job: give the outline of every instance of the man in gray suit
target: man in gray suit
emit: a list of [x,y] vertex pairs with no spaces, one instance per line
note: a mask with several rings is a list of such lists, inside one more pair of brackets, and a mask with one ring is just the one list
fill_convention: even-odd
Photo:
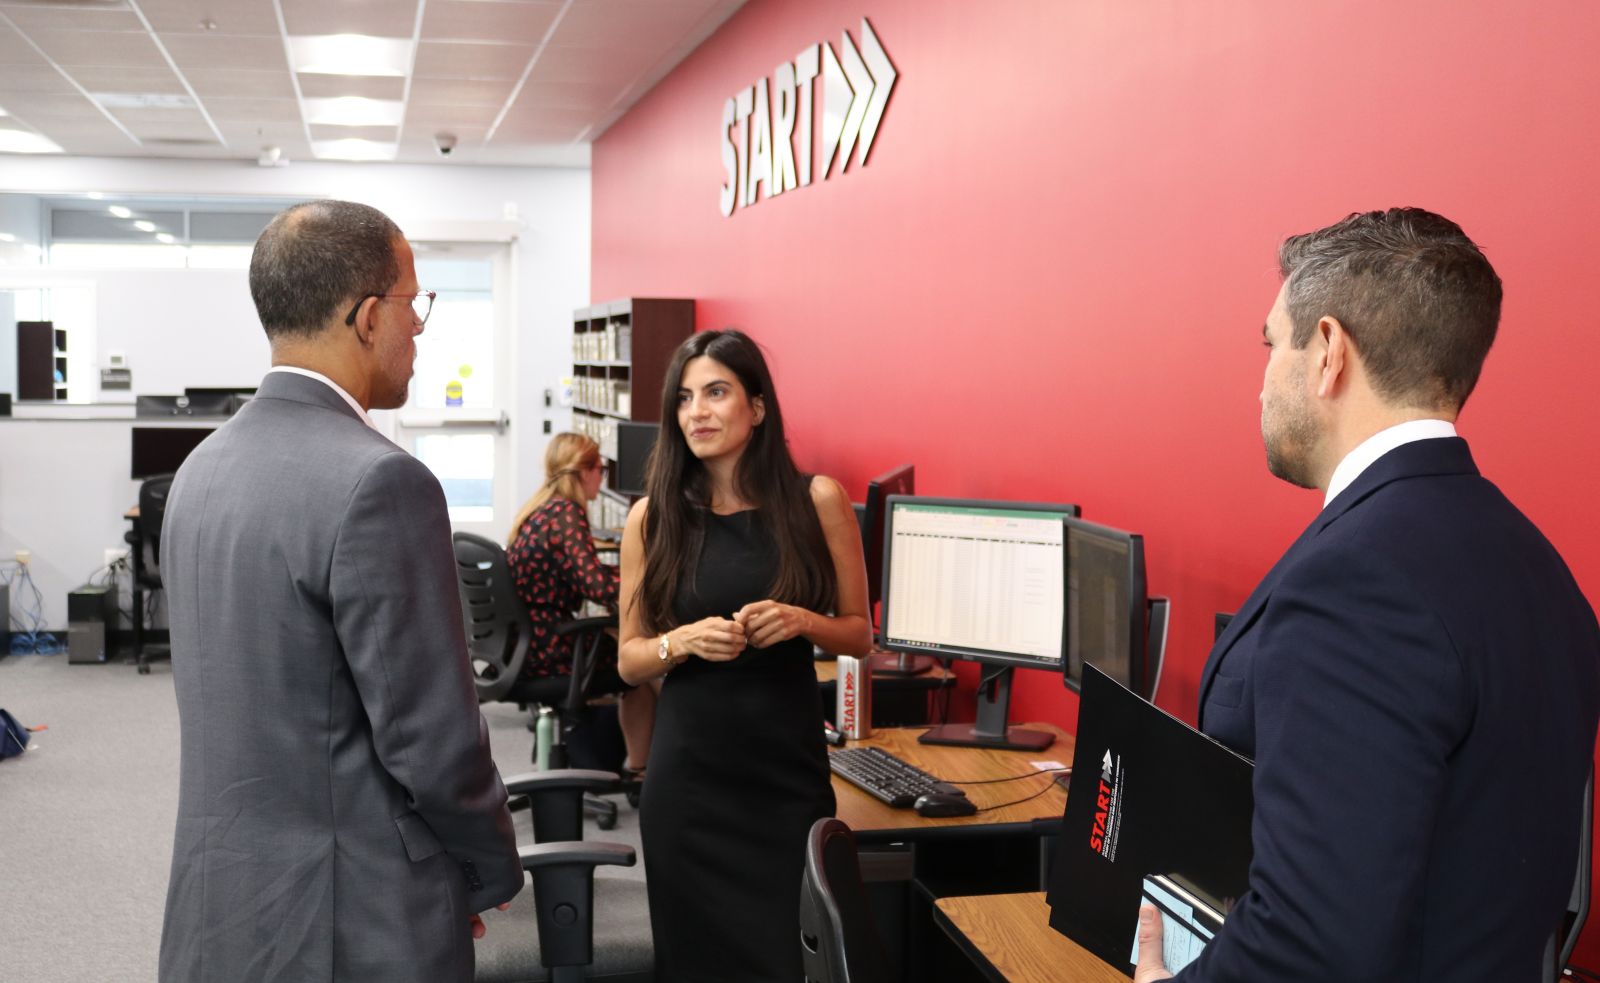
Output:
[[490,757],[486,725],[477,709],[457,596],[446,506],[439,484],[425,466],[374,430],[366,411],[403,405],[431,295],[419,290],[411,248],[389,218],[367,206],[324,200],[295,206],[276,217],[257,242],[250,266],[250,290],[272,347],[272,366],[253,399],[188,458],[171,488],[161,546],[181,728],[180,802],[160,959],[162,981],[466,981],[472,978],[479,912],[511,899],[523,884],[504,788]]

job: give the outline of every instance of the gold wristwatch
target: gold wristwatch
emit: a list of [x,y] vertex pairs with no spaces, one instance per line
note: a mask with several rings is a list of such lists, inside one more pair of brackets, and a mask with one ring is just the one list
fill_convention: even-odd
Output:
[[658,640],[658,657],[663,664],[670,667],[675,664],[672,659],[670,637],[668,633],[663,633]]

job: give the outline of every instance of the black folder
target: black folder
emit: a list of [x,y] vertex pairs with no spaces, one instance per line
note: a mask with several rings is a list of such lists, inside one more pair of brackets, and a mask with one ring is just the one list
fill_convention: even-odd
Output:
[[[1090,665],[1084,666],[1071,784],[1047,894],[1051,926],[1112,965],[1131,973],[1140,902],[1152,899],[1167,916],[1169,958],[1181,958],[1185,946],[1189,956],[1209,938],[1234,901],[1246,892],[1251,854],[1251,762],[1151,704]],[[1187,915],[1195,932],[1185,939],[1182,924],[1174,926],[1174,910],[1180,923]]]

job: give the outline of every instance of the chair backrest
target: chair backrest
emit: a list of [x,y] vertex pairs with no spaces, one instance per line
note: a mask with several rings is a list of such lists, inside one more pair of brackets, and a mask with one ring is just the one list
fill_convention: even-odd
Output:
[[164,512],[174,475],[166,474],[146,478],[141,484],[139,492],[139,526],[141,541],[143,574],[145,586],[156,587],[161,586],[160,563],[160,543],[164,520]]
[[1591,766],[1583,792],[1576,871],[1568,905],[1562,916],[1562,920],[1547,942],[1542,978],[1547,981],[1559,981],[1565,979],[1563,971],[1568,964],[1587,918],[1591,883],[1593,824],[1594,768]]
[[532,636],[532,626],[525,606],[516,593],[505,552],[497,543],[471,533],[455,532],[452,537],[460,596],[469,652],[480,703],[504,699],[517,683]]
[[1153,703],[1156,699],[1164,663],[1170,617],[1170,599],[1158,596],[1147,599],[1148,624],[1147,641],[1147,670],[1149,674],[1148,692],[1145,697]]
[[888,983],[891,976],[861,875],[856,843],[848,826],[833,817],[818,820],[810,829],[801,894],[800,933],[802,961],[807,983]]

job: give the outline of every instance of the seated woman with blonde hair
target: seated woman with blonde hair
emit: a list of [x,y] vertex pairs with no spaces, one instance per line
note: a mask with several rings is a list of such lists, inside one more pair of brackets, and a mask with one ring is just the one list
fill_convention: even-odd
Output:
[[[598,493],[605,469],[597,443],[585,435],[563,432],[551,438],[545,453],[545,483],[523,506],[512,529],[506,552],[516,591],[527,608],[534,630],[523,672],[524,678],[539,679],[571,673],[573,655],[572,638],[555,634],[556,625],[574,618],[585,599],[615,609],[618,599],[618,569],[600,562],[590,529],[586,506]],[[654,720],[657,685],[630,687],[618,676],[616,639],[610,634],[603,636],[590,692],[620,692],[618,718],[627,752],[626,771],[637,778],[647,761]]]

